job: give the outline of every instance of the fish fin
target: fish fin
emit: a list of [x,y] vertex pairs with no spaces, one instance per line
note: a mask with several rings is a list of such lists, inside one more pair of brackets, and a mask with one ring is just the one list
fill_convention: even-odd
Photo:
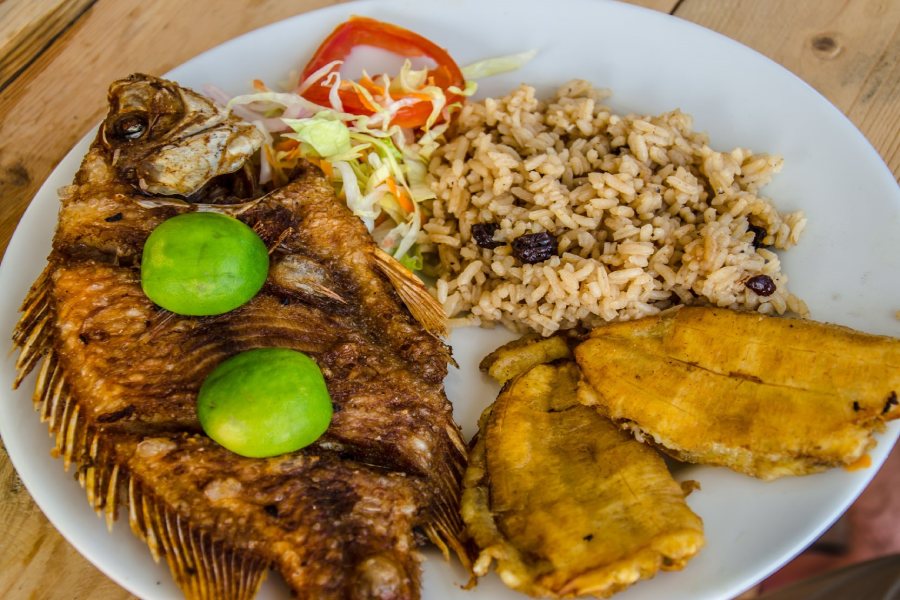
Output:
[[41,421],[48,423],[49,433],[56,436],[54,452],[61,452],[63,439],[62,431],[68,427],[68,416],[71,412],[72,399],[68,392],[62,369],[55,352],[50,351],[45,358],[38,373],[33,399],[35,409],[39,412]]
[[188,600],[213,600],[219,598],[233,598],[237,600],[251,600],[256,594],[267,573],[269,562],[246,551],[239,552],[214,539],[209,534],[193,527],[149,492],[133,477],[129,477],[128,486],[129,520],[133,531],[146,542],[155,560],[164,557],[177,584]]
[[465,544],[461,538],[452,531],[447,528],[446,524],[438,520],[429,523],[422,529],[429,539],[438,549],[442,554],[446,561],[450,561],[450,552],[457,556],[465,569],[471,573],[472,569],[472,562],[468,551]]
[[[281,232],[277,237],[269,246],[268,250],[268,254],[271,255],[286,238],[294,231],[292,227],[288,227]],[[257,231],[257,235],[261,232]]]
[[100,440],[95,429],[90,426],[82,413],[80,407],[71,395],[56,353],[51,349],[45,357],[37,376],[34,398],[35,408],[39,413],[42,421],[48,423],[48,429],[54,440],[53,455],[62,457],[66,472],[73,463],[78,466],[76,473],[77,479],[86,492],[89,503],[97,513],[105,511],[108,524],[114,518],[117,501],[118,466],[109,469],[107,461],[99,456]]
[[43,355],[49,350],[51,342],[51,315],[50,290],[52,282],[51,273],[57,268],[51,261],[32,286],[29,291],[20,309],[22,315],[15,327],[13,334],[14,347],[19,349],[20,353],[16,361],[16,376],[13,384],[13,388],[18,388],[22,381],[33,369]]
[[385,275],[397,292],[412,315],[426,330],[435,335],[442,336],[447,336],[447,318],[441,305],[428,291],[425,285],[409,270],[387,253],[380,249],[376,249],[374,253],[375,263],[379,270]]
[[437,474],[437,487],[432,508],[432,514],[428,524],[423,527],[423,531],[442,553],[445,559],[449,561],[451,551],[455,554],[466,569],[471,574],[473,569],[472,560],[474,555],[469,545],[465,527],[459,508],[461,491],[457,483],[465,469],[466,449],[459,430],[455,428],[448,428],[447,433],[451,447],[449,451],[451,457],[450,462],[444,464]]
[[162,208],[163,207],[189,211],[193,210],[193,206],[187,201],[175,198],[146,197],[148,198],[137,198],[133,201],[140,207],[148,209]]
[[472,568],[471,555],[465,544],[465,527],[458,514],[458,509],[454,511],[445,503],[439,501],[433,509],[433,518],[424,529],[426,534],[442,553],[445,559],[450,561],[450,551],[452,550],[466,570],[471,572]]
[[306,284],[315,291],[320,294],[336,301],[342,304],[347,304],[346,300],[336,292],[320,284],[314,282],[310,282]]
[[120,467],[102,452],[98,431],[89,425],[79,406],[70,393],[56,352],[51,349],[45,357],[37,376],[34,399],[35,406],[43,422],[47,422],[50,432],[54,437],[53,454],[63,458],[65,471],[74,463],[77,467],[76,478],[86,491],[88,502],[95,511],[105,515],[108,528],[112,527],[118,504]]
[[90,506],[106,520],[107,527],[111,529],[117,515],[120,489],[129,491],[127,501],[131,528],[148,546],[155,561],[165,556],[176,582],[189,600],[211,600],[225,597],[240,600],[252,600],[268,571],[268,562],[249,553],[228,548],[222,542],[213,542],[208,535],[189,526],[181,518],[143,490],[139,483],[118,464],[100,430],[88,422],[69,390],[56,352],[50,349],[46,355],[37,376],[34,400],[42,420],[47,423],[55,442],[53,454],[62,457],[66,470],[74,463],[78,465],[76,478],[84,489]]

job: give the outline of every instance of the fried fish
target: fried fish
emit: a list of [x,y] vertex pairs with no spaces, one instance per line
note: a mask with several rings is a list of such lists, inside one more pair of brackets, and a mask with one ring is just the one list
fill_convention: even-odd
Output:
[[580,375],[574,362],[535,365],[506,384],[495,402],[481,417],[479,434],[472,449],[464,483],[462,510],[467,527],[480,551],[474,570],[477,575],[484,575],[496,560],[496,571],[507,586],[534,596],[561,598],[589,594],[606,597],[660,571],[681,569],[704,544],[702,520],[686,506],[684,489],[672,478],[661,456],[650,447],[637,442],[592,408],[580,405],[575,397]]
[[[35,400],[67,468],[74,463],[91,505],[113,522],[118,504],[126,503],[132,529],[148,543],[155,558],[165,557],[178,584],[188,598],[251,598],[269,567],[278,568],[296,595],[303,598],[416,598],[420,589],[416,527],[447,553],[451,548],[465,561],[458,504],[466,450],[442,386],[451,353],[438,337],[444,330],[443,314],[419,280],[375,246],[362,223],[336,198],[330,184],[311,166],[301,166],[288,186],[263,194],[250,162],[262,139],[258,131],[189,89],[150,76],[134,75],[109,87],[110,109],[71,186],[62,191],[59,221],[47,267],[27,296],[13,341],[20,349],[17,386],[39,363]],[[296,453],[269,459],[241,458],[204,436],[196,415],[196,393],[207,374],[223,360],[239,352],[260,347],[284,347],[308,353],[321,368],[334,404],[333,422],[320,441]],[[154,305],[141,290],[139,265],[147,235],[165,219],[192,210],[221,211],[246,222],[270,248],[271,268],[264,289],[246,305],[223,315],[199,318],[175,315]]]
[[584,403],[592,405],[641,440],[655,445],[678,460],[723,466],[764,479],[806,474],[857,463],[875,443],[872,433],[883,429],[886,422],[900,417],[897,395],[900,390],[900,340],[861,333],[840,326],[704,307],[685,307],[665,314],[599,327],[573,353],[590,385],[581,396]]

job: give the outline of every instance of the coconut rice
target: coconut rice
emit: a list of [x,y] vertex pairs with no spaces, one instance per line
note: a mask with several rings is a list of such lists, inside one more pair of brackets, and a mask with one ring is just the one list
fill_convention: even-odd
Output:
[[[523,85],[505,97],[466,104],[458,117],[455,133],[429,160],[429,173],[436,198],[420,239],[422,250],[437,262],[434,292],[454,325],[501,323],[515,330],[533,329],[545,335],[580,325],[590,327],[605,321],[636,319],[678,304],[701,304],[757,310],[762,313],[808,313],[804,303],[788,292],[778,256],[769,248],[786,249],[795,244],[806,222],[801,212],[781,213],[757,191],[783,166],[781,158],[739,148],[723,153],[709,148],[707,135],[692,131],[692,117],[676,110],[658,116],[616,115],[600,102],[607,94],[578,79],[563,86],[547,101],[538,100],[532,87]],[[540,263],[526,264],[514,257],[510,243],[523,234],[549,232],[559,241],[556,255]],[[496,224],[493,240],[504,244],[492,249],[481,248],[472,237],[473,224]],[[756,275],[767,275],[776,286],[773,294],[760,297],[744,284]]]

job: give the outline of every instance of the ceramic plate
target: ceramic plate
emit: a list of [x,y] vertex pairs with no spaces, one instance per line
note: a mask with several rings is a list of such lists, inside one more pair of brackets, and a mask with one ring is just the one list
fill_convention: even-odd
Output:
[[[810,221],[799,246],[782,254],[784,272],[791,277],[792,290],[806,300],[814,318],[872,332],[900,336],[900,323],[894,316],[900,305],[900,252],[896,252],[896,236],[900,228],[900,193],[891,174],[866,140],[838,110],[788,71],[736,42],[677,18],[625,5],[594,0],[445,0],[390,0],[343,4],[292,18],[244,35],[195,58],[167,75],[183,84],[198,88],[210,82],[234,94],[246,92],[253,77],[275,84],[306,61],[320,40],[350,14],[363,14],[406,26],[445,46],[460,64],[535,48],[539,56],[522,70],[481,81],[479,96],[501,94],[526,81],[545,94],[572,77],[584,78],[615,91],[610,103],[616,110],[657,113],[678,107],[695,116],[695,128],[709,133],[713,147],[724,149],[740,146],[784,155],[786,167],[765,190],[781,210],[805,209]],[[871,469],[852,472],[842,470],[766,483],[717,468],[685,467],[677,476],[699,480],[703,489],[691,495],[688,503],[704,520],[709,544],[682,572],[661,574],[624,592],[619,598],[728,598],[751,586],[804,548],[847,508],[872,478],[900,433],[900,422],[878,437]],[[31,406],[32,378],[12,393],[13,357],[7,357],[0,373],[0,429],[10,456],[34,499],[61,533],[87,558],[132,593],[148,600],[179,597],[165,565],[154,565],[146,547],[131,535],[127,523],[121,520],[111,534],[89,508],[80,487],[49,454],[51,441]],[[63,160],[38,193],[18,227],[0,268],[0,334],[9,341],[21,299],[43,266],[56,220],[56,189],[70,182],[93,132]],[[503,330],[457,329],[450,339],[461,368],[448,376],[447,390],[467,437],[474,433],[477,416],[498,392],[476,369],[482,355],[512,337]],[[491,575],[470,593],[459,589],[466,575],[429,551],[424,567],[424,598],[432,599],[518,598]],[[275,575],[264,584],[261,598],[287,598],[287,590]]]

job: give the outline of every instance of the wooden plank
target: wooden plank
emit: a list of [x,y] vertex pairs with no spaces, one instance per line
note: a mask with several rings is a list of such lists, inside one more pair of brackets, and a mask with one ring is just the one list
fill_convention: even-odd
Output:
[[[0,95],[0,256],[19,217],[36,189],[70,147],[98,120],[104,109],[104,92],[109,80],[135,70],[162,73],[201,51],[248,30],[337,0],[222,0],[211,10],[211,2],[101,0],[49,46],[25,72]],[[794,2],[790,0],[633,0],[634,4],[676,14],[731,36],[772,57],[805,78],[850,115],[887,158],[896,175],[900,168],[898,131],[900,86],[897,1],[833,0]],[[17,478],[0,445],[0,530],[5,534],[0,549],[0,597],[60,600],[76,597],[110,599],[131,598],[80,556],[47,522]],[[0,0],[0,25],[7,26],[2,10],[19,9],[32,0]],[[866,494],[881,494],[896,487],[896,479],[883,484],[881,474]]]
[[761,52],[787,68],[814,87],[854,121],[886,161],[896,177],[900,178],[900,100],[900,2],[893,0],[822,1],[818,0],[768,0],[764,3],[754,0],[685,0],[677,8],[675,15],[720,32]]
[[678,0],[626,0],[627,3],[636,5],[655,10],[660,12],[671,13],[678,4]]
[[845,112],[848,116],[863,132],[892,170],[895,178],[900,182],[900,26],[894,32],[892,39],[865,79],[852,103]]
[[45,600],[60,600],[76,598],[94,598],[106,600],[121,600],[135,598],[106,577],[74,550],[47,520],[33,502],[16,475],[4,449],[0,443],[0,521],[3,533],[2,551],[0,551],[0,598],[13,599],[31,598]]
[[19,72],[32,62],[53,40],[67,28],[86,10],[93,4],[96,0],[34,0],[30,2],[0,2],[0,90],[7,86]]

